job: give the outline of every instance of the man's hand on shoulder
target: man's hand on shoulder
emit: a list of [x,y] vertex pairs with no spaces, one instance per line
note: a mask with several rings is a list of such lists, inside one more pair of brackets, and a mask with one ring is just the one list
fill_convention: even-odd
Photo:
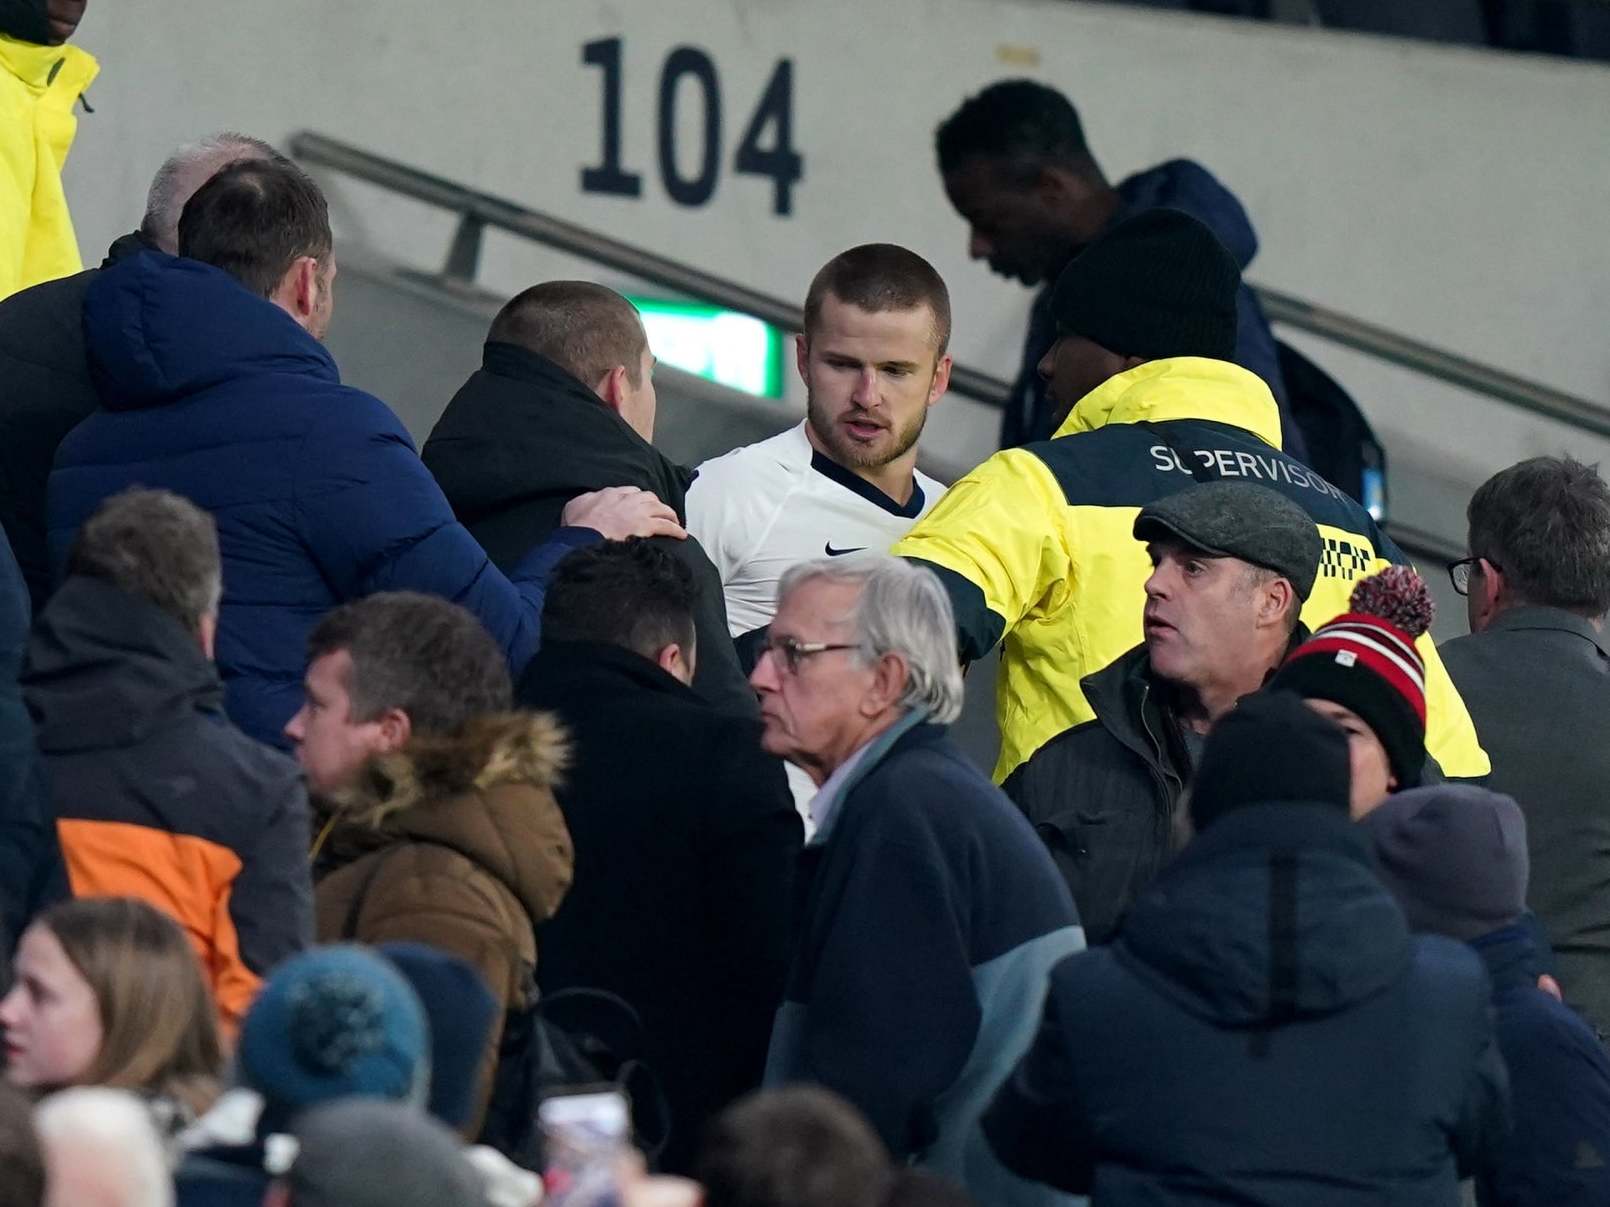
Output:
[[610,540],[621,540],[634,536],[662,536],[683,539],[688,535],[678,521],[674,511],[650,492],[637,487],[621,486],[583,494],[571,500],[563,509],[561,521],[564,526],[591,528]]

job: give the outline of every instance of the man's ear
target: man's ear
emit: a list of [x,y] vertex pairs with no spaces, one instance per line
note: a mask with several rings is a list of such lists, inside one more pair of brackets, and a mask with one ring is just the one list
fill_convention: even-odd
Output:
[[686,684],[691,684],[694,673],[695,665],[691,649],[685,652],[681,644],[673,642],[663,647],[658,653],[655,659],[658,666],[668,674]]
[[1472,574],[1469,581],[1469,597],[1468,617],[1473,631],[1481,631],[1501,612],[1514,603],[1504,573],[1489,560],[1482,558],[1479,565],[1480,573]]
[[618,414],[622,414],[629,392],[630,385],[625,365],[616,365],[594,384],[594,391],[607,408]]
[[952,357],[948,353],[938,360],[928,394],[927,402],[929,406],[933,406],[946,391],[949,385],[952,367]]
[[392,708],[385,711],[378,719],[380,753],[389,753],[403,748],[411,738],[411,720],[407,713],[399,708]]
[[1044,165],[1031,189],[1038,201],[1052,213],[1062,216],[1070,209],[1085,202],[1092,192],[1092,182],[1082,174],[1057,165]]
[[796,365],[797,371],[802,381],[808,386],[810,381],[808,372],[809,356],[809,342],[806,334],[800,332],[795,338]]
[[1481,576],[1484,600],[1488,607],[1495,611],[1511,605],[1514,601],[1510,597],[1511,593],[1505,572],[1485,558],[1481,560],[1483,572]]
[[873,666],[874,676],[872,685],[862,702],[861,711],[865,716],[877,716],[898,703],[905,691],[909,678],[909,665],[902,655],[890,652],[882,655]]
[[1284,577],[1275,577],[1262,588],[1258,619],[1259,624],[1266,626],[1280,624],[1291,609],[1300,610],[1301,604],[1297,599],[1292,584]]
[[218,616],[216,612],[203,614],[199,621],[197,635],[201,650],[208,661],[215,661],[215,649],[218,624]]
[[302,256],[295,260],[282,278],[271,300],[289,313],[298,324],[306,327],[317,312],[320,295],[320,268],[318,260],[311,256]]
[[1077,175],[1052,165],[1043,165],[1038,172],[1029,190],[1044,204],[1052,208],[1058,208],[1077,201],[1083,195]]

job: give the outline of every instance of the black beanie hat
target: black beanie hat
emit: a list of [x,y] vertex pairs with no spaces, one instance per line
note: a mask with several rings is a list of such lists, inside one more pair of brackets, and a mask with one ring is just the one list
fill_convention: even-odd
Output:
[[1193,826],[1201,832],[1224,814],[1240,806],[1282,802],[1330,804],[1345,816],[1349,807],[1351,779],[1348,745],[1343,730],[1290,695],[1261,692],[1248,697],[1217,723],[1208,736],[1191,788],[1190,810]]
[[1401,904],[1412,929],[1468,941],[1517,921],[1525,911],[1529,871],[1525,819],[1514,799],[1473,785],[1450,783],[1397,793],[1360,819],[1374,846],[1382,879]]
[[0,32],[21,41],[42,45],[52,44],[52,33],[49,21],[47,0],[0,0]]
[[1062,272],[1053,291],[1052,311],[1060,330],[1089,339],[1114,353],[1150,360],[1187,356],[1233,360],[1237,336],[1237,296],[1241,275],[1234,259],[1206,225],[1180,210],[1152,209],[1126,219],[1085,248]]

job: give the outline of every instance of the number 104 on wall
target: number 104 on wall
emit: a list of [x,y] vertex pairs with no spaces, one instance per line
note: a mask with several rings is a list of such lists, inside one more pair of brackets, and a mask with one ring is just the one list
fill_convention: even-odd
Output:
[[[723,103],[719,71],[710,56],[697,46],[679,46],[668,52],[660,71],[656,110],[658,169],[664,192],[677,204],[693,207],[705,205],[714,194],[720,177],[723,143]],[[747,122],[732,163],[735,174],[763,177],[772,181],[772,211],[784,217],[792,213],[792,186],[803,177],[803,157],[794,149],[792,135],[793,72],[791,59],[779,58]],[[582,191],[636,197],[642,194],[642,174],[623,167],[621,146],[623,74],[623,38],[615,37],[588,42],[582,48],[582,63],[601,69],[601,162],[581,170]],[[691,157],[697,170],[685,175],[677,141],[679,103],[700,104],[702,139],[698,155]]]

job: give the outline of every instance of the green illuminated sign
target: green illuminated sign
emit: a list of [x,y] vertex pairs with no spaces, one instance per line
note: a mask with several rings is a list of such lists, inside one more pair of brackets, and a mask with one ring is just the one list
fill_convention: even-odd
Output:
[[777,399],[783,398],[784,333],[753,316],[704,304],[631,297],[631,302],[640,310],[652,353],[662,362],[704,379],[762,397]]

